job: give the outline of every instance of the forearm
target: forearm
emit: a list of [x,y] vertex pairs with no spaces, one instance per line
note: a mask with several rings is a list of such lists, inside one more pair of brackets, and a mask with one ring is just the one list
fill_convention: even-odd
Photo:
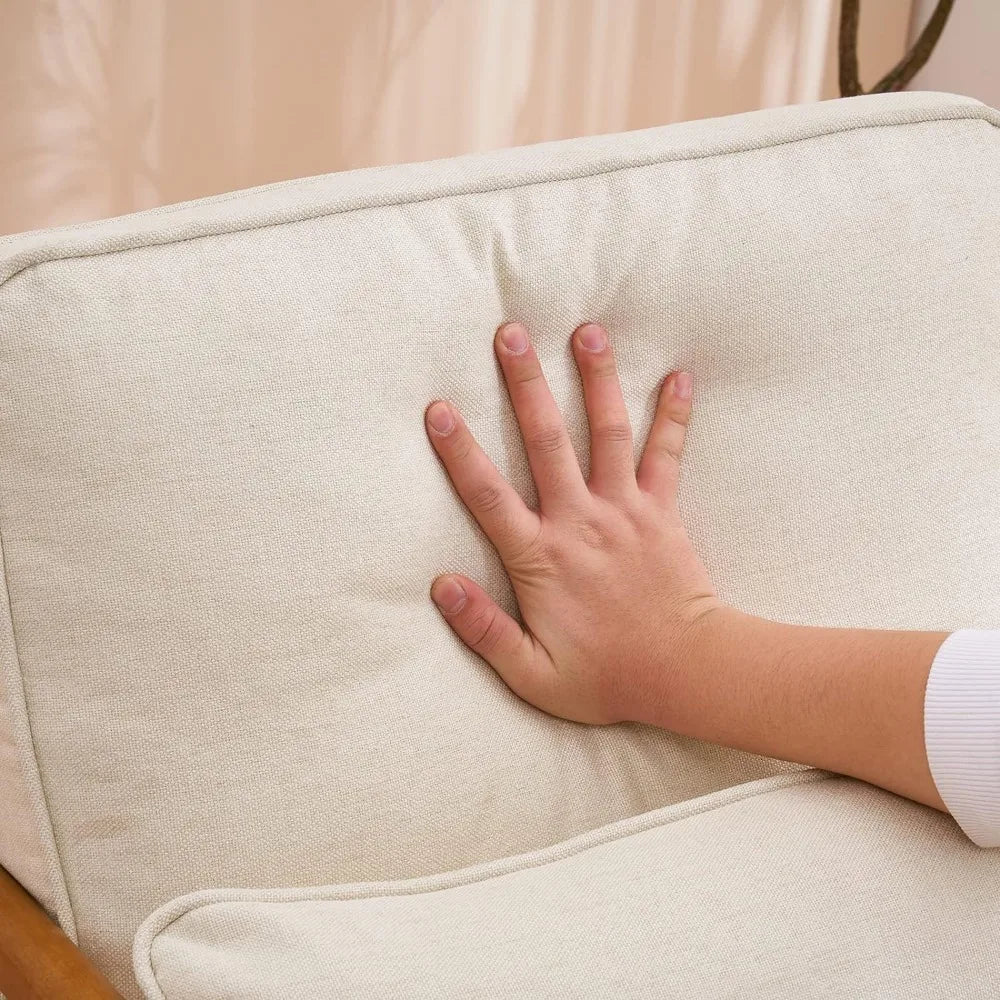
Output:
[[647,717],[639,719],[689,736],[777,758],[799,762],[859,778],[939,809],[945,809],[930,773],[924,742],[923,711],[927,678],[936,652],[949,633],[826,628],[775,623],[724,606],[704,616],[683,656],[663,673],[661,691],[646,698]]

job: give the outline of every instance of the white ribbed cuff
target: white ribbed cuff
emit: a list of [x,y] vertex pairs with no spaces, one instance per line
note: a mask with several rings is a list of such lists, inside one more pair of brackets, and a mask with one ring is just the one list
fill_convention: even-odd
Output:
[[956,821],[971,840],[981,847],[1000,847],[1000,630],[963,629],[949,635],[937,652],[929,673],[924,702],[924,734],[929,766],[940,796]]

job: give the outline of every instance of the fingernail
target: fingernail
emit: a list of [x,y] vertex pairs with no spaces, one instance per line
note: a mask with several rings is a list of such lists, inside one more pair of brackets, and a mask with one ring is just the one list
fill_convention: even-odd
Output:
[[683,371],[676,374],[673,384],[673,392],[678,398],[687,399],[691,397],[692,393],[692,379],[689,373]]
[[501,330],[500,335],[501,342],[508,351],[513,354],[519,354],[524,352],[528,347],[527,335],[524,327],[516,323],[506,324]]
[[460,610],[467,599],[467,595],[464,589],[454,577],[443,577],[435,581],[431,590],[431,596],[434,601],[443,612],[451,614]]
[[438,434],[445,435],[451,432],[455,425],[455,421],[450,406],[444,402],[435,402],[428,411],[427,418],[430,427]]
[[585,349],[592,352],[599,352],[605,348],[607,341],[605,331],[598,324],[587,324],[578,330],[578,339],[581,346]]

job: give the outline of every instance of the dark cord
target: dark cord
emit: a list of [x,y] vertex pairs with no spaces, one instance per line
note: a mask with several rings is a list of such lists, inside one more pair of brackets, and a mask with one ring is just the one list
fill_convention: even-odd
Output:
[[[879,93],[902,90],[926,63],[938,41],[947,21],[955,0],[939,0],[930,18],[914,44],[899,63],[876,84],[869,93]],[[839,80],[841,96],[855,96],[865,93],[860,82],[858,67],[857,44],[860,15],[860,0],[842,0],[839,34]]]

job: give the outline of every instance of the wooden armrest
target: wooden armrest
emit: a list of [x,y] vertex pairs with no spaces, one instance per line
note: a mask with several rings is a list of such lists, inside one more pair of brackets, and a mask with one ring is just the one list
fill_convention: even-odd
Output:
[[121,996],[47,915],[25,890],[4,869],[0,867],[0,993],[8,1000],[122,1000]]

